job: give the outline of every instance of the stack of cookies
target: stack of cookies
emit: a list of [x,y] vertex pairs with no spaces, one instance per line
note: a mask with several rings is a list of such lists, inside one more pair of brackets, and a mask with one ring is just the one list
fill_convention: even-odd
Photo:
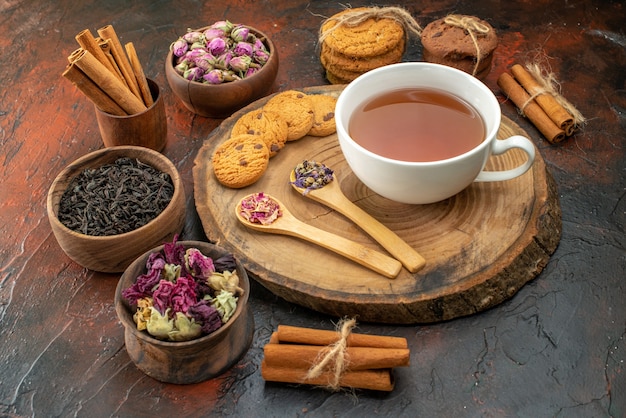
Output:
[[495,30],[485,21],[473,16],[459,15],[450,15],[430,23],[424,28],[421,38],[423,49],[423,56],[426,61],[450,66],[469,73],[482,80],[487,76],[491,69],[493,53],[497,46],[498,40]]
[[[390,64],[400,62],[405,51],[407,35],[403,26],[398,19],[381,17],[385,15],[377,12],[380,9],[363,7],[364,8],[347,9],[338,13],[325,21],[321,26],[320,35],[321,46],[320,53],[320,60],[325,70],[326,78],[333,84],[347,84],[362,74],[373,69]],[[358,23],[346,23],[350,21]]]
[[269,160],[280,152],[289,142],[299,140],[307,136],[323,137],[335,133],[336,129],[334,114],[337,97],[321,94],[307,94],[294,89],[275,94],[260,108],[249,111],[240,116],[234,123],[229,138],[217,147],[212,158],[213,169],[217,179],[222,185],[232,188],[241,188],[251,185],[261,178],[269,166]]

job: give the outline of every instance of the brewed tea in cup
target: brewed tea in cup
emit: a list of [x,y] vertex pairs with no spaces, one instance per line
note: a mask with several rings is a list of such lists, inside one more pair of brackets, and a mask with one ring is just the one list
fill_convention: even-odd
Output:
[[[388,65],[365,73],[347,85],[338,98],[335,114],[339,142],[346,161],[357,177],[368,187],[382,196],[395,201],[412,204],[425,204],[444,200],[455,195],[475,181],[504,181],[523,175],[534,163],[535,147],[529,139],[518,135],[502,140],[495,139],[501,120],[501,110],[496,98],[486,85],[471,75],[454,68],[432,63],[413,62]],[[528,159],[518,167],[502,171],[482,171],[489,156],[501,154],[513,148],[523,149]]]

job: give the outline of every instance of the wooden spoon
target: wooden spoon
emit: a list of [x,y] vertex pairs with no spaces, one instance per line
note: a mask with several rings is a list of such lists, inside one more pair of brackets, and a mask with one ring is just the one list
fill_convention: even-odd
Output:
[[280,206],[283,215],[270,224],[265,225],[248,221],[241,214],[241,201],[236,205],[235,214],[238,220],[247,227],[259,231],[297,237],[332,251],[389,278],[395,278],[402,268],[401,262],[377,251],[345,238],[307,224],[297,219],[292,213],[287,210],[286,206],[276,199],[272,197]]
[[373,238],[391,254],[403,264],[406,269],[412,273],[419,271],[425,264],[425,259],[402,239],[392,231],[352,202],[342,193],[337,177],[333,175],[333,181],[320,188],[307,190],[295,185],[296,176],[295,169],[290,172],[290,182],[295,190],[304,196],[323,204],[342,214],[355,223]]

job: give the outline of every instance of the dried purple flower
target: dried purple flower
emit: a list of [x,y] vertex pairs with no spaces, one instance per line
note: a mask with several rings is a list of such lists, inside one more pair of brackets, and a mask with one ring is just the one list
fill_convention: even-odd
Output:
[[204,40],[204,36],[202,32],[194,31],[189,31],[184,35],[182,36],[182,40],[183,38],[187,43],[192,44]]
[[214,68],[214,64],[216,60],[216,59],[213,55],[208,52],[205,53],[197,58],[196,58],[194,62],[196,66],[201,68],[206,72]]
[[188,50],[188,44],[184,39],[180,38],[179,39],[170,45],[170,48],[176,57],[180,57],[184,55]]
[[269,53],[263,50],[257,49],[256,48],[253,52],[253,57],[256,62],[262,65],[264,65],[269,59]]
[[252,44],[245,42],[238,42],[233,49],[233,53],[237,56],[247,55],[248,56],[252,57],[253,52],[253,48]]
[[221,316],[215,307],[210,304],[210,301],[206,300],[202,300],[197,303],[188,309],[187,314],[198,323],[202,324],[202,333],[209,334],[220,328],[222,324]]
[[234,71],[239,72],[245,72],[249,68],[252,61],[252,58],[246,55],[242,56],[238,56],[234,57],[230,60],[230,66]]
[[218,69],[213,69],[203,75],[203,80],[208,84],[221,84],[224,80],[224,76],[222,71]]
[[249,28],[246,27],[242,25],[237,25],[232,29],[230,37],[236,42],[248,41],[249,32],[250,32]]
[[232,23],[227,20],[225,21],[218,21],[214,23],[210,26],[210,29],[219,29],[223,31],[224,33],[228,35],[232,30],[234,26]]
[[200,81],[204,75],[204,71],[199,67],[191,67],[193,68],[189,68],[184,72],[183,77],[188,80],[193,81]]
[[226,51],[227,47],[227,43],[224,38],[214,38],[207,44],[207,48],[210,53],[215,56],[218,56],[222,54]]
[[253,67],[249,67],[245,74],[244,74],[243,78],[247,78],[257,73],[260,69],[261,68]]
[[229,68],[230,62],[233,56],[233,52],[227,51],[226,52],[218,56],[216,56],[213,62],[213,66],[218,69],[222,69],[225,70]]
[[204,37],[207,42],[210,42],[212,39],[217,38],[226,37],[227,35],[223,29],[211,27],[204,31]]
[[212,258],[205,256],[201,251],[196,248],[188,248],[185,253],[185,261],[187,270],[189,271],[194,278],[203,279],[209,278],[214,271],[215,273],[215,267]]

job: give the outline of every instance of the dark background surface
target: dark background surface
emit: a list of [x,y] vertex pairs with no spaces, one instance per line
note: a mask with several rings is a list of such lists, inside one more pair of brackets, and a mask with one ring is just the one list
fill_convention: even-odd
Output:
[[[164,152],[176,165],[184,179],[189,203],[183,239],[205,239],[194,205],[192,167],[198,148],[221,121],[194,116],[173,96],[165,80],[163,65],[170,44],[189,27],[199,27],[224,19],[255,26],[270,36],[279,50],[281,65],[273,91],[326,84],[315,46],[320,22],[344,8],[339,2],[261,1],[212,2],[155,0],[137,1],[0,1],[0,171],[0,416],[288,416],[317,417],[340,416],[621,417],[626,415],[626,310],[624,280],[626,265],[626,166],[624,156],[626,113],[626,10],[622,1],[399,1],[423,26],[450,13],[471,14],[486,20],[497,30],[500,43],[486,84],[499,96],[504,114],[521,126],[536,144],[558,185],[563,221],[562,241],[543,272],[509,300],[486,312],[440,324],[404,326],[359,324],[358,332],[407,337],[411,350],[411,367],[396,369],[396,387],[392,393],[330,393],[317,388],[265,383],[260,373],[263,346],[279,323],[329,329],[339,320],[285,302],[253,283],[251,303],[257,325],[252,346],[240,362],[220,377],[199,384],[178,386],[159,383],[136,369],[125,351],[122,327],[115,314],[113,296],[119,275],[93,273],[67,259],[53,236],[46,217],[45,198],[51,182],[67,163],[102,146],[92,104],[61,75],[80,31],[112,24],[123,42],[133,42],[147,76],[157,81],[164,90],[169,132],[168,144]],[[589,120],[583,131],[559,145],[550,145],[501,94],[495,81],[510,65],[536,60],[548,64],[561,83],[563,93]],[[404,60],[421,60],[421,44],[413,39]],[[354,1],[352,7],[379,3]]]

